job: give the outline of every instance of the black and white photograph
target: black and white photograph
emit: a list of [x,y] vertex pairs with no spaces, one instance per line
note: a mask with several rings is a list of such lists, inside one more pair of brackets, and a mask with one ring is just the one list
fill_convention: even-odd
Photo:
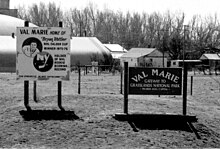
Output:
[[220,148],[220,0],[214,0],[0,0],[0,149],[216,149]]

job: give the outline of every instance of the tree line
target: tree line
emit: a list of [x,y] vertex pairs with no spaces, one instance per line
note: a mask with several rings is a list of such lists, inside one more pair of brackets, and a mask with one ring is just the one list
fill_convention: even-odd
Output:
[[130,13],[129,11],[125,13],[119,11],[115,12],[107,8],[101,11],[97,9],[96,4],[90,3],[83,9],[72,8],[64,11],[54,3],[45,4],[41,2],[39,5],[35,4],[27,8],[23,6],[18,6],[18,17],[22,19],[27,20],[41,27],[45,26],[54,27],[58,26],[58,21],[63,21],[64,26],[70,28],[72,36],[93,36],[98,38],[103,43],[114,43],[122,45],[124,48],[129,49],[134,47],[157,48],[163,52],[167,52],[172,59],[182,59],[184,52],[186,59],[197,59],[205,52],[215,52],[218,50],[220,38],[220,24],[217,15],[202,17],[198,15],[194,15],[186,26],[184,23],[186,21],[184,12],[173,13],[169,11],[165,13],[154,12],[149,14],[145,13],[140,14],[136,12]]

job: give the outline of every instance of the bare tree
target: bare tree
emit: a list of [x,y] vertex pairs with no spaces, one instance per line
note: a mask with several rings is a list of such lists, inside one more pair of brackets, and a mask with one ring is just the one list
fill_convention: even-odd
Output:
[[88,8],[87,6],[88,12],[88,14],[92,23],[91,30],[91,36],[95,36],[96,34],[96,20],[97,12],[96,5],[92,3],[89,3]]
[[220,26],[217,15],[204,18],[200,16],[193,16],[192,20],[189,23],[189,32],[187,32],[187,38],[184,38],[184,27],[185,15],[183,12],[177,13],[172,13],[168,11],[163,14],[155,12],[150,14],[144,13],[141,14],[137,13],[130,13],[129,11],[125,13],[119,12],[114,12],[108,9],[101,11],[97,9],[95,4],[91,3],[85,8],[80,10],[76,8],[70,9],[63,14],[62,10],[53,3],[46,5],[42,2],[38,5],[34,4],[26,10],[23,5],[18,7],[18,17],[30,21],[39,26],[57,26],[59,21],[63,20],[66,25],[71,28],[72,36],[94,36],[104,43],[117,43],[122,45],[127,49],[134,47],[155,47],[162,51],[168,52],[173,59],[181,59],[183,56],[183,49],[185,49],[188,54],[195,54],[197,58],[209,48],[213,49],[220,46]]
[[39,5],[35,4],[34,4],[27,9],[29,10],[24,9],[24,7],[19,7],[18,12],[18,14],[19,18],[30,21],[31,22],[39,26],[50,26],[50,27],[54,26],[58,26],[58,22],[61,21],[62,21],[63,15],[62,11],[61,11],[60,7],[57,7],[55,3],[49,3],[48,5],[44,5],[46,4],[42,2]]
[[27,11],[27,10],[23,4],[23,6],[19,5],[17,8],[18,10],[18,18],[28,21],[31,21],[31,16],[30,15]]
[[90,25],[91,27],[91,21],[89,15],[89,10],[90,9],[86,8],[82,10],[79,10],[75,8],[73,9],[72,9],[66,13],[67,19],[66,18],[67,23],[71,28],[73,37],[74,36],[84,36],[89,33],[90,36],[92,33]]
[[31,17],[31,22],[39,26],[47,26],[47,20],[48,12],[46,8],[46,5],[45,4],[41,2],[39,5],[39,7],[37,4],[33,4],[31,7],[30,6],[28,11]]
[[58,26],[59,22],[62,21],[63,16],[63,12],[61,10],[59,6],[58,8],[54,2],[53,3],[49,3],[47,7],[48,7],[47,10],[48,12],[47,21],[48,19],[47,26],[52,26],[50,27],[54,26]]

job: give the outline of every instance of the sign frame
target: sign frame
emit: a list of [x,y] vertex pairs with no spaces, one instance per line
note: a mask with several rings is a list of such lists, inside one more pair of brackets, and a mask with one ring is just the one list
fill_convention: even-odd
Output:
[[16,49],[17,47],[16,62],[16,68],[17,80],[59,80],[70,80],[70,37],[71,33],[69,28],[55,27],[17,27],[17,42]]

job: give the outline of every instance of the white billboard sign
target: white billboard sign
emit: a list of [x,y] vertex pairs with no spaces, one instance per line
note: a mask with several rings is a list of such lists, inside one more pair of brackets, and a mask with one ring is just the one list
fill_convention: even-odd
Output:
[[70,70],[70,28],[53,27],[49,28],[50,27],[17,27],[17,54],[16,69],[17,79],[28,80],[43,80],[52,79],[65,80],[69,80]]

